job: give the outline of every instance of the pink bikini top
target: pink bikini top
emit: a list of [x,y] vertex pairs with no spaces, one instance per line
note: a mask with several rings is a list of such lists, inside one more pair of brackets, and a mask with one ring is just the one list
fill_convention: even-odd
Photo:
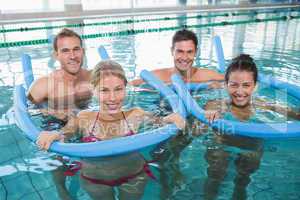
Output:
[[[96,125],[97,122],[100,116],[100,112],[98,112],[94,122],[93,125],[92,129],[89,131],[89,135],[81,138],[81,141],[85,143],[94,142],[101,140],[97,138],[94,134],[95,129]],[[135,133],[131,128],[129,125],[129,124],[123,111],[120,113],[122,113],[123,119],[124,119],[126,123],[128,128],[129,128],[129,132],[124,136],[130,136],[135,134]]]

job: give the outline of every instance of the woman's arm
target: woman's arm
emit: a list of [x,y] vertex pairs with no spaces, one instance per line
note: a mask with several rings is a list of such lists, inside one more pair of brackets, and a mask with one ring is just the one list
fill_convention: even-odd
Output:
[[215,120],[220,118],[221,117],[221,113],[223,113],[224,108],[222,107],[226,106],[226,103],[224,101],[220,100],[212,100],[207,102],[204,108],[205,109],[205,113],[204,114],[209,123],[211,123]]
[[185,128],[186,124],[186,122],[184,118],[182,118],[180,114],[176,113],[172,113],[168,115],[167,116],[162,118],[162,122],[165,123],[174,123],[177,127],[178,129],[183,130]]
[[140,117],[137,117],[137,121],[139,124],[140,125],[138,126],[143,125],[146,123],[157,124],[174,123],[180,130],[184,129],[186,125],[186,121],[177,113],[172,113],[164,117],[161,117],[155,116],[151,113],[145,111],[141,109],[136,109],[136,114],[137,112]]
[[50,146],[54,141],[58,141],[59,140],[64,141],[65,138],[68,138],[72,136],[78,129],[78,117],[72,117],[68,122],[61,130],[49,131],[41,131],[41,132],[38,137],[36,143],[41,150],[48,150]]

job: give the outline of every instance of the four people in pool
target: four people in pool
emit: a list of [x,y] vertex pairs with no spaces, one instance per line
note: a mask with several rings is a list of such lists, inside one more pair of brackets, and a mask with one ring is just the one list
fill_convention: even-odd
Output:
[[[61,69],[57,70],[46,77],[42,77],[34,83],[29,92],[29,98],[35,103],[47,101],[50,108],[50,114],[62,119],[70,119],[65,127],[58,133],[42,132],[37,142],[41,149],[48,149],[53,140],[63,140],[76,132],[83,133],[83,141],[90,141],[108,139],[133,134],[137,132],[139,126],[144,120],[154,118],[143,110],[135,108],[125,111],[121,109],[125,94],[126,78],[120,65],[112,61],[101,62],[95,67],[93,75],[88,71],[81,68],[84,51],[80,37],[75,33],[65,28],[54,40],[55,57],[61,62]],[[127,155],[103,159],[92,159],[84,160],[81,177],[81,182],[88,193],[95,199],[113,199],[113,191],[112,186],[119,186],[120,198],[131,199],[141,199],[142,191],[147,181],[147,163],[139,153],[133,153]],[[253,61],[248,55],[241,55],[235,59],[226,71],[225,84],[230,97],[230,102],[209,102],[205,108],[209,110],[217,110],[219,103],[222,112],[226,107],[237,119],[245,121],[253,114],[253,104],[251,98],[256,84],[257,70]],[[196,82],[219,81],[224,80],[224,76],[211,70],[193,67],[193,61],[197,51],[197,37],[192,31],[182,30],[176,32],[173,38],[171,51],[174,59],[174,67],[156,70],[152,72],[166,83],[170,83],[171,74],[179,73],[185,82]],[[233,198],[242,199],[246,196],[246,188],[250,181],[250,175],[258,169],[262,152],[262,144],[260,140],[215,134],[216,144],[237,145],[241,148],[247,148],[249,152],[239,154],[235,162],[237,167],[237,175],[235,179],[235,188]],[[209,165],[207,170],[208,176],[204,186],[206,199],[214,199],[218,193],[218,188],[226,173],[228,162],[229,153],[222,149],[207,150],[205,157]],[[100,106],[99,112],[82,111],[75,117],[73,109],[82,108],[81,104],[85,106],[92,95],[93,88],[89,82],[90,78],[94,89],[94,93],[98,98]],[[174,122],[178,127],[183,128],[185,123],[176,113],[165,118],[165,122]],[[211,112],[206,115],[211,122],[220,116],[220,112]],[[214,88],[221,87],[219,82],[213,82],[209,87]],[[140,85],[143,81],[138,79],[131,82],[132,85]],[[274,109],[267,104],[268,109]],[[246,144],[240,146],[240,141]]]
[[[102,61],[95,67],[91,76],[91,82],[94,87],[94,96],[98,99],[100,108],[98,112],[88,111],[81,111],[77,116],[73,118],[58,132],[54,132],[45,131],[41,132],[37,141],[37,145],[42,149],[47,150],[52,142],[56,140],[62,140],[78,132],[82,135],[83,141],[105,140],[113,138],[131,135],[137,133],[139,126],[150,120],[154,122],[158,119],[143,110],[139,108],[134,108],[127,110],[122,109],[126,94],[126,86],[127,82],[124,71],[120,65],[113,61]],[[143,193],[143,189],[147,181],[147,175],[152,176],[148,169],[147,161],[137,152],[127,154],[108,158],[90,159],[86,159],[82,161],[81,180],[83,187],[93,199],[114,199],[114,193],[113,186],[119,186],[119,199],[140,199]],[[178,114],[172,113],[161,120],[166,123],[171,122],[175,123],[178,128],[183,129],[185,126],[185,120]]]

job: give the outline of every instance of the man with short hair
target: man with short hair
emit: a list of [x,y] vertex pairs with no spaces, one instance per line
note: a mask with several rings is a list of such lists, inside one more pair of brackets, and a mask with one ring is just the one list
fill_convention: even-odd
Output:
[[92,95],[92,88],[89,83],[90,73],[88,70],[82,68],[84,53],[84,49],[82,46],[82,41],[79,35],[70,29],[64,29],[55,36],[53,43],[54,55],[61,65],[60,69],[55,70],[48,75],[40,78],[33,83],[30,88],[28,93],[28,97],[34,104],[38,104],[46,102],[48,103],[47,113],[63,120],[67,120],[69,116],[73,114],[75,110],[86,108]]
[[[182,79],[186,82],[196,82],[219,81],[224,81],[224,76],[212,70],[199,68],[197,67],[193,67],[194,58],[196,55],[198,43],[197,37],[194,32],[184,29],[176,32],[172,39],[172,45],[171,50],[174,61],[174,67],[154,70],[152,72],[160,79],[166,83],[171,83],[171,76],[176,73],[181,75]],[[132,85],[138,85],[143,83],[142,79],[138,79],[131,82]],[[213,83],[215,84],[210,84],[210,87],[217,87],[220,85]]]

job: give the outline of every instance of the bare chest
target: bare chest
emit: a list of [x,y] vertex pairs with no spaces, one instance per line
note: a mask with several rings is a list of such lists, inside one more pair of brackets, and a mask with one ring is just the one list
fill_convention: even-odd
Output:
[[49,86],[48,103],[49,106],[55,109],[61,109],[78,108],[85,107],[84,104],[88,104],[89,101],[92,95],[91,87],[89,83],[87,81],[83,81],[75,84],[72,84],[61,81],[58,81],[53,83]]

